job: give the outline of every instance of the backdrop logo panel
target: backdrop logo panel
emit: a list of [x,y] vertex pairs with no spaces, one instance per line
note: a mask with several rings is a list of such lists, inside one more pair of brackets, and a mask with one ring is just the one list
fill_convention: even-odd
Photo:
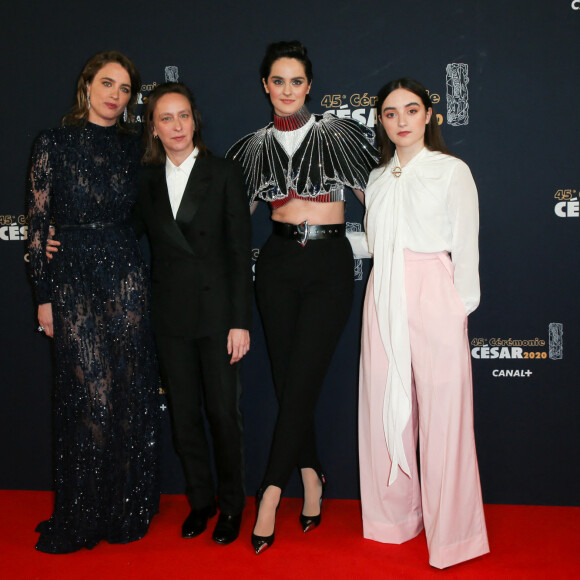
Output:
[[[137,104],[142,106],[146,104],[148,100],[148,94],[154,90],[159,85],[155,80],[154,82],[143,84],[137,98]],[[164,82],[179,82],[179,70],[177,66],[169,65],[164,68]],[[136,116],[136,122],[144,122],[142,107],[138,109]]]
[[491,375],[496,378],[507,377],[529,377],[533,374],[532,367],[515,369],[511,368],[497,368],[497,361],[516,361],[530,365],[563,359],[564,346],[563,339],[563,323],[548,323],[548,337],[541,338],[537,337],[531,338],[510,338],[494,337],[489,339],[482,337],[472,338],[471,343],[471,354],[478,364],[487,364],[482,361],[494,361]]
[[179,82],[179,71],[177,66],[170,65],[165,67],[165,82]]
[[0,217],[0,241],[25,241],[28,237],[27,232],[28,230],[26,215],[1,214]]
[[577,195],[577,190],[569,188],[570,189],[558,189],[553,197],[557,200],[554,206],[555,215],[561,218],[580,217],[580,202]]
[[321,106],[340,118],[351,118],[366,126],[373,128],[376,124],[376,96],[369,96],[368,92],[364,93],[355,93],[349,96],[340,93],[334,94],[327,94],[321,100]]
[[143,116],[144,111],[143,106],[147,104],[148,98],[147,94],[155,89],[158,83],[156,82],[141,85],[141,90],[138,94],[137,100],[136,104],[138,108],[136,109],[135,118],[137,122],[143,123],[145,120]]
[[468,70],[468,65],[460,63],[452,63],[447,65],[446,72],[447,123],[452,126],[462,126],[469,124],[469,114],[468,91],[467,84],[469,83]]
[[[437,93],[432,93],[428,90],[427,89],[427,93],[429,96],[433,105],[437,105],[440,103],[441,99],[440,95]],[[444,118],[442,114],[438,113],[437,112],[436,117],[438,125],[442,125],[444,121]]]
[[[345,94],[338,93],[334,94],[325,94],[321,100],[321,107],[341,118],[351,118],[368,127],[374,128],[377,124],[376,103],[377,96],[369,96],[368,92],[362,93],[354,93],[349,96]],[[436,105],[442,100],[438,93],[432,93],[427,90],[433,104]],[[439,126],[443,124],[443,115],[438,113],[436,116]],[[450,124],[457,126],[464,123],[455,122]],[[449,98],[448,100],[448,123],[449,121]]]

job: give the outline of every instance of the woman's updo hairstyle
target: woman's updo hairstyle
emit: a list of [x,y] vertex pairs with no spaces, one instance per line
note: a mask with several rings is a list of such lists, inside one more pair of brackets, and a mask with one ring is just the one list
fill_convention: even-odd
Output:
[[282,41],[273,43],[268,46],[260,67],[260,78],[267,82],[273,63],[280,58],[288,58],[295,59],[302,63],[304,67],[305,73],[309,83],[311,83],[313,77],[312,68],[312,64],[308,56],[307,49],[301,42],[296,40],[292,41]]

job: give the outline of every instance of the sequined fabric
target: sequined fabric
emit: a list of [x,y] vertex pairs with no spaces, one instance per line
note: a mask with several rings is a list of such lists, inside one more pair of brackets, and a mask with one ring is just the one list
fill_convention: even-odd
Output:
[[[47,553],[64,553],[95,545],[101,540],[123,544],[143,537],[159,504],[158,449],[158,375],[149,319],[148,275],[133,230],[125,225],[136,197],[139,162],[139,145],[137,136],[120,133],[116,128],[88,124],[85,128],[63,127],[42,133],[36,141],[32,159],[29,204],[29,251],[31,276],[38,304],[52,302],[56,375],[54,388],[55,504],[52,517],[38,526],[41,535],[36,548]],[[49,264],[43,254],[50,218],[55,222],[61,249]],[[57,226],[96,223],[116,224],[94,229],[62,228]]]
[[[243,168],[251,204],[258,198],[268,202],[286,198],[291,190],[297,197],[312,201],[321,196],[327,196],[327,201],[344,201],[343,186],[364,190],[370,171],[377,165],[378,153],[373,144],[375,136],[372,130],[351,119],[338,118],[331,113],[323,115],[313,115],[309,121],[294,129],[277,129],[274,123],[241,139],[231,147],[226,156],[238,160]],[[302,118],[307,109],[303,108],[299,111]]]

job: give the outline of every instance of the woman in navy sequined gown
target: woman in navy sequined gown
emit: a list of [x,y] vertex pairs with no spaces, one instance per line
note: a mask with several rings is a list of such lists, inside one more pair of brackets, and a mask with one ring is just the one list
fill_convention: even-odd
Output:
[[[35,144],[32,157],[29,204],[29,255],[40,326],[54,340],[56,373],[54,394],[55,502],[53,517],[37,526],[40,536],[36,549],[50,553],[64,553],[95,546],[101,540],[122,544],[142,538],[158,508],[159,496],[157,445],[158,429],[157,403],[158,375],[149,319],[148,276],[133,229],[126,225],[136,198],[140,151],[139,137],[127,129],[122,115],[134,105],[141,83],[133,63],[120,53],[110,51],[97,54],[87,63],[78,81],[77,104],[63,120],[63,126],[41,133]],[[51,220],[55,226],[62,246],[49,264],[45,255],[45,245]]]

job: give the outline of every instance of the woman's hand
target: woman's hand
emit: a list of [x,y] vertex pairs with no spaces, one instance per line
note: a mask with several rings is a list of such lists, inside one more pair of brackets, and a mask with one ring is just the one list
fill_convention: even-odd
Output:
[[365,204],[365,200],[364,191],[363,191],[359,189],[353,189],[353,191],[358,200],[359,200],[364,207]]
[[250,348],[250,335],[248,330],[242,329],[230,329],[227,340],[227,353],[232,356],[230,364],[234,364],[243,358]]
[[61,245],[59,241],[53,239],[53,235],[55,234],[54,226],[50,226],[49,231],[49,235],[47,239],[47,244],[45,250],[45,254],[49,262],[52,258],[54,253],[58,252],[58,246]]
[[53,337],[53,322],[52,307],[51,303],[47,303],[39,305],[38,310],[38,319],[39,325],[43,328],[46,335],[51,338]]

